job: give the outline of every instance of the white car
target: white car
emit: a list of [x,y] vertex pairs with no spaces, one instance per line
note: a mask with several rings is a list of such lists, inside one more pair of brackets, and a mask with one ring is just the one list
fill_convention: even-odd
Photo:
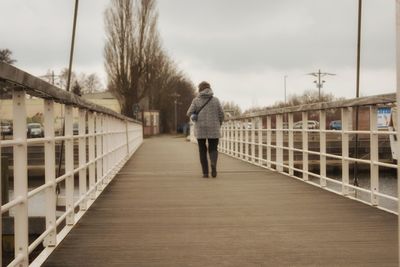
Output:
[[[319,129],[319,122],[314,120],[311,120],[307,121],[308,127],[306,128],[311,129]],[[303,122],[301,121],[297,121],[299,122],[294,123],[293,128],[294,129],[302,129]]]
[[42,127],[40,123],[28,123],[27,128],[27,137],[30,138],[40,137],[44,137],[44,132]]

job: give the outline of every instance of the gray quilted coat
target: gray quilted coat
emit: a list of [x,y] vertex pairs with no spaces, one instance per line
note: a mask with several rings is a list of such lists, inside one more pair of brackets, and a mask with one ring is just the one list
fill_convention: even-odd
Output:
[[[224,119],[224,113],[221,105],[217,97],[213,97],[210,101],[201,111],[198,115],[198,119],[194,126],[194,133],[197,139],[214,138],[220,138],[220,128]],[[211,97],[213,96],[213,92],[209,87],[199,93],[197,97],[193,99],[192,103],[187,112],[187,114],[189,117],[195,112],[200,109],[203,104]]]

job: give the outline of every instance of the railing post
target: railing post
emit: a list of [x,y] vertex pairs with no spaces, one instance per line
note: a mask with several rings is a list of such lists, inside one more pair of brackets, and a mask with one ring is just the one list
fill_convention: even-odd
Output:
[[221,148],[221,152],[226,153],[226,124],[225,121],[222,125],[221,129],[222,133],[222,139]]
[[[2,167],[2,159],[1,155],[2,149],[1,138],[0,140],[0,200],[2,200],[2,185],[1,187],[2,182],[5,177],[2,177],[3,170]],[[0,211],[0,235],[2,238],[2,226],[3,228],[2,221],[3,215]],[[0,256],[0,266],[4,266],[2,264],[2,253]],[[4,251],[2,249],[2,242],[0,242],[0,251]],[[4,204],[2,203],[4,202],[0,201],[0,206]]]
[[378,131],[377,124],[377,106],[371,106],[370,109],[370,175],[371,179],[370,183],[371,197],[371,203],[374,207],[379,205],[379,197],[375,193],[379,193],[379,166],[374,163],[379,161],[379,156],[378,151],[379,147],[378,142],[378,135],[376,132]]
[[307,181],[309,180],[308,169],[308,147],[309,149],[308,142],[308,113],[306,112],[302,112],[302,146],[303,154],[302,152],[303,158],[303,180]]
[[[399,110],[400,102],[400,0],[396,0],[396,94],[397,110]],[[400,115],[398,111],[397,119],[397,123],[396,136],[398,141],[400,139],[400,128],[399,130],[400,122]],[[400,220],[398,220],[398,249],[399,261],[400,259]],[[400,160],[397,160],[397,179],[399,182],[400,172]],[[397,198],[400,199],[400,184],[398,181],[397,186]],[[400,142],[397,141],[397,151],[400,151]],[[400,205],[398,205],[398,214],[400,214]],[[400,264],[400,261],[397,263]]]
[[126,152],[126,158],[128,158],[130,153],[129,152],[129,124],[128,120],[126,120],[124,121],[125,127],[126,143],[126,148],[127,152],[126,150],[127,154]]
[[104,137],[103,140],[103,154],[104,152],[107,156],[106,157],[107,164],[106,169],[106,173],[103,173],[103,175],[107,174],[105,178],[104,176],[104,182],[107,182],[109,179],[111,173],[110,172],[111,168],[112,170],[113,158],[113,152],[109,152],[111,151],[109,144],[111,133],[110,133],[113,128],[113,121],[111,117],[110,116],[106,116],[106,125],[104,126],[106,131],[105,139]]
[[55,170],[56,163],[55,162],[55,144],[54,113],[54,100],[44,100],[44,135],[47,140],[44,145],[45,151],[45,183],[47,184],[52,183],[52,186],[47,188],[45,192],[46,198],[45,207],[46,205],[46,230],[53,228],[49,234],[46,238],[44,242],[45,246],[56,246],[56,209],[57,201],[56,197]]
[[289,175],[293,176],[294,174],[294,149],[294,141],[293,122],[293,113],[289,113],[288,116],[288,144],[289,150],[288,154],[289,162]]
[[320,136],[320,186],[322,187],[326,187],[326,178],[325,180],[326,174],[326,131],[326,111],[324,110],[320,110],[319,116],[320,124],[320,130],[319,134]]
[[109,116],[105,115],[106,116],[102,116],[102,122],[103,128],[102,126],[103,131],[102,136],[102,145],[103,165],[103,171],[102,176],[104,179],[105,182],[106,178],[105,176],[109,174],[108,173],[110,166],[110,156],[108,148],[109,129],[110,119],[109,121]]
[[259,165],[262,165],[263,163],[263,122],[262,117],[258,117],[257,124],[258,122],[258,161]]
[[242,121],[238,121],[239,131],[239,158],[243,159],[244,158],[243,147],[244,144],[243,139],[243,125]]
[[255,149],[255,132],[256,122],[255,118],[252,118],[251,121],[251,162],[254,163],[255,161],[256,156]]
[[[90,190],[93,189],[94,188],[96,183],[95,179],[95,164],[96,166],[95,157],[95,141],[94,120],[94,114],[91,110],[88,113],[88,129],[89,137],[88,141],[89,141],[88,149],[89,149],[88,153],[90,165],[89,166],[89,186]],[[91,200],[94,200],[96,197],[96,191],[92,190],[90,196]]]
[[245,139],[244,143],[245,147],[245,160],[248,161],[249,159],[249,137],[248,124],[248,120],[246,120],[248,119],[244,120],[244,125],[242,127],[244,126],[245,135]]
[[28,201],[27,197],[28,189],[27,164],[27,129],[26,122],[27,114],[25,100],[26,95],[24,90],[13,90],[13,121],[14,139],[19,141],[22,143],[13,146],[14,160],[14,192],[15,198],[19,198],[23,201],[19,205],[14,208],[14,213],[15,257],[22,256],[22,261],[19,266],[29,266],[28,257],[28,212]]
[[238,141],[239,143],[238,130],[239,130],[238,127],[240,123],[239,121],[234,121],[234,130],[235,128],[234,133],[234,156],[237,157],[238,157],[238,145],[239,147]]
[[283,172],[283,130],[282,132],[283,124],[283,118],[282,114],[277,114],[276,117],[276,170],[280,172]]
[[[79,108],[79,128],[78,126],[79,132],[79,167],[81,167],[86,165],[86,132],[86,110],[81,108],[80,110]],[[87,170],[88,169],[84,168],[79,171],[79,193],[80,197],[82,197],[86,195],[87,186],[86,179]],[[87,206],[86,199],[80,203],[80,210],[86,210]]]
[[66,136],[65,143],[65,171],[67,175],[65,182],[65,192],[66,206],[66,210],[68,214],[66,220],[67,225],[74,225],[74,172],[73,174],[74,166],[74,154],[73,149],[74,145],[73,134],[73,107],[70,105],[65,105],[65,138]]
[[267,168],[271,169],[271,140],[272,136],[271,129],[271,116],[267,116]]
[[[103,154],[104,150],[103,142],[104,136],[104,128],[106,127],[103,120],[104,116],[104,115],[100,113],[96,113],[95,120],[96,126],[95,124],[96,130],[96,159],[97,157],[96,166],[96,182],[98,182],[102,179],[104,174],[105,174],[104,169],[104,158],[105,158]],[[103,189],[102,183],[98,183],[97,187],[97,191],[102,191]]]
[[349,108],[343,108],[341,109],[342,131],[341,133],[342,137],[342,194],[346,196],[349,194],[349,190],[348,186],[349,182],[349,159],[348,161],[349,153],[349,135],[347,132],[349,129],[350,122],[351,118],[351,114],[350,113]]

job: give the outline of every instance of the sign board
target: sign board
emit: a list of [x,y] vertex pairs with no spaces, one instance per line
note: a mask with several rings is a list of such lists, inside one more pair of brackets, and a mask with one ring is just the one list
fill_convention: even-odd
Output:
[[378,129],[387,128],[390,126],[391,116],[392,112],[390,107],[379,107],[377,111],[377,125]]

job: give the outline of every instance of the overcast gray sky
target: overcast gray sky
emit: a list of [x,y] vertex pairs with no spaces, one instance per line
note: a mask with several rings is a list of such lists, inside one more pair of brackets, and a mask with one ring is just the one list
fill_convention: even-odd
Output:
[[[283,78],[287,74],[287,94],[300,93],[307,89],[315,88],[312,77],[304,74],[320,70],[337,74],[325,79],[324,91],[350,98],[355,96],[356,37],[357,31],[357,0],[250,0],[246,1],[230,0],[158,0],[159,27],[165,48],[178,65],[196,85],[203,80],[209,81],[220,100],[237,102],[242,108],[268,105],[284,99]],[[0,48],[10,48],[17,60],[16,66],[36,75],[44,75],[48,69],[58,70],[68,65],[74,0],[0,0]],[[395,91],[395,0],[363,0],[363,19],[361,95],[372,95]],[[77,72],[97,72],[106,84],[103,63],[104,29],[103,14],[109,0],[80,0],[74,67]]]

